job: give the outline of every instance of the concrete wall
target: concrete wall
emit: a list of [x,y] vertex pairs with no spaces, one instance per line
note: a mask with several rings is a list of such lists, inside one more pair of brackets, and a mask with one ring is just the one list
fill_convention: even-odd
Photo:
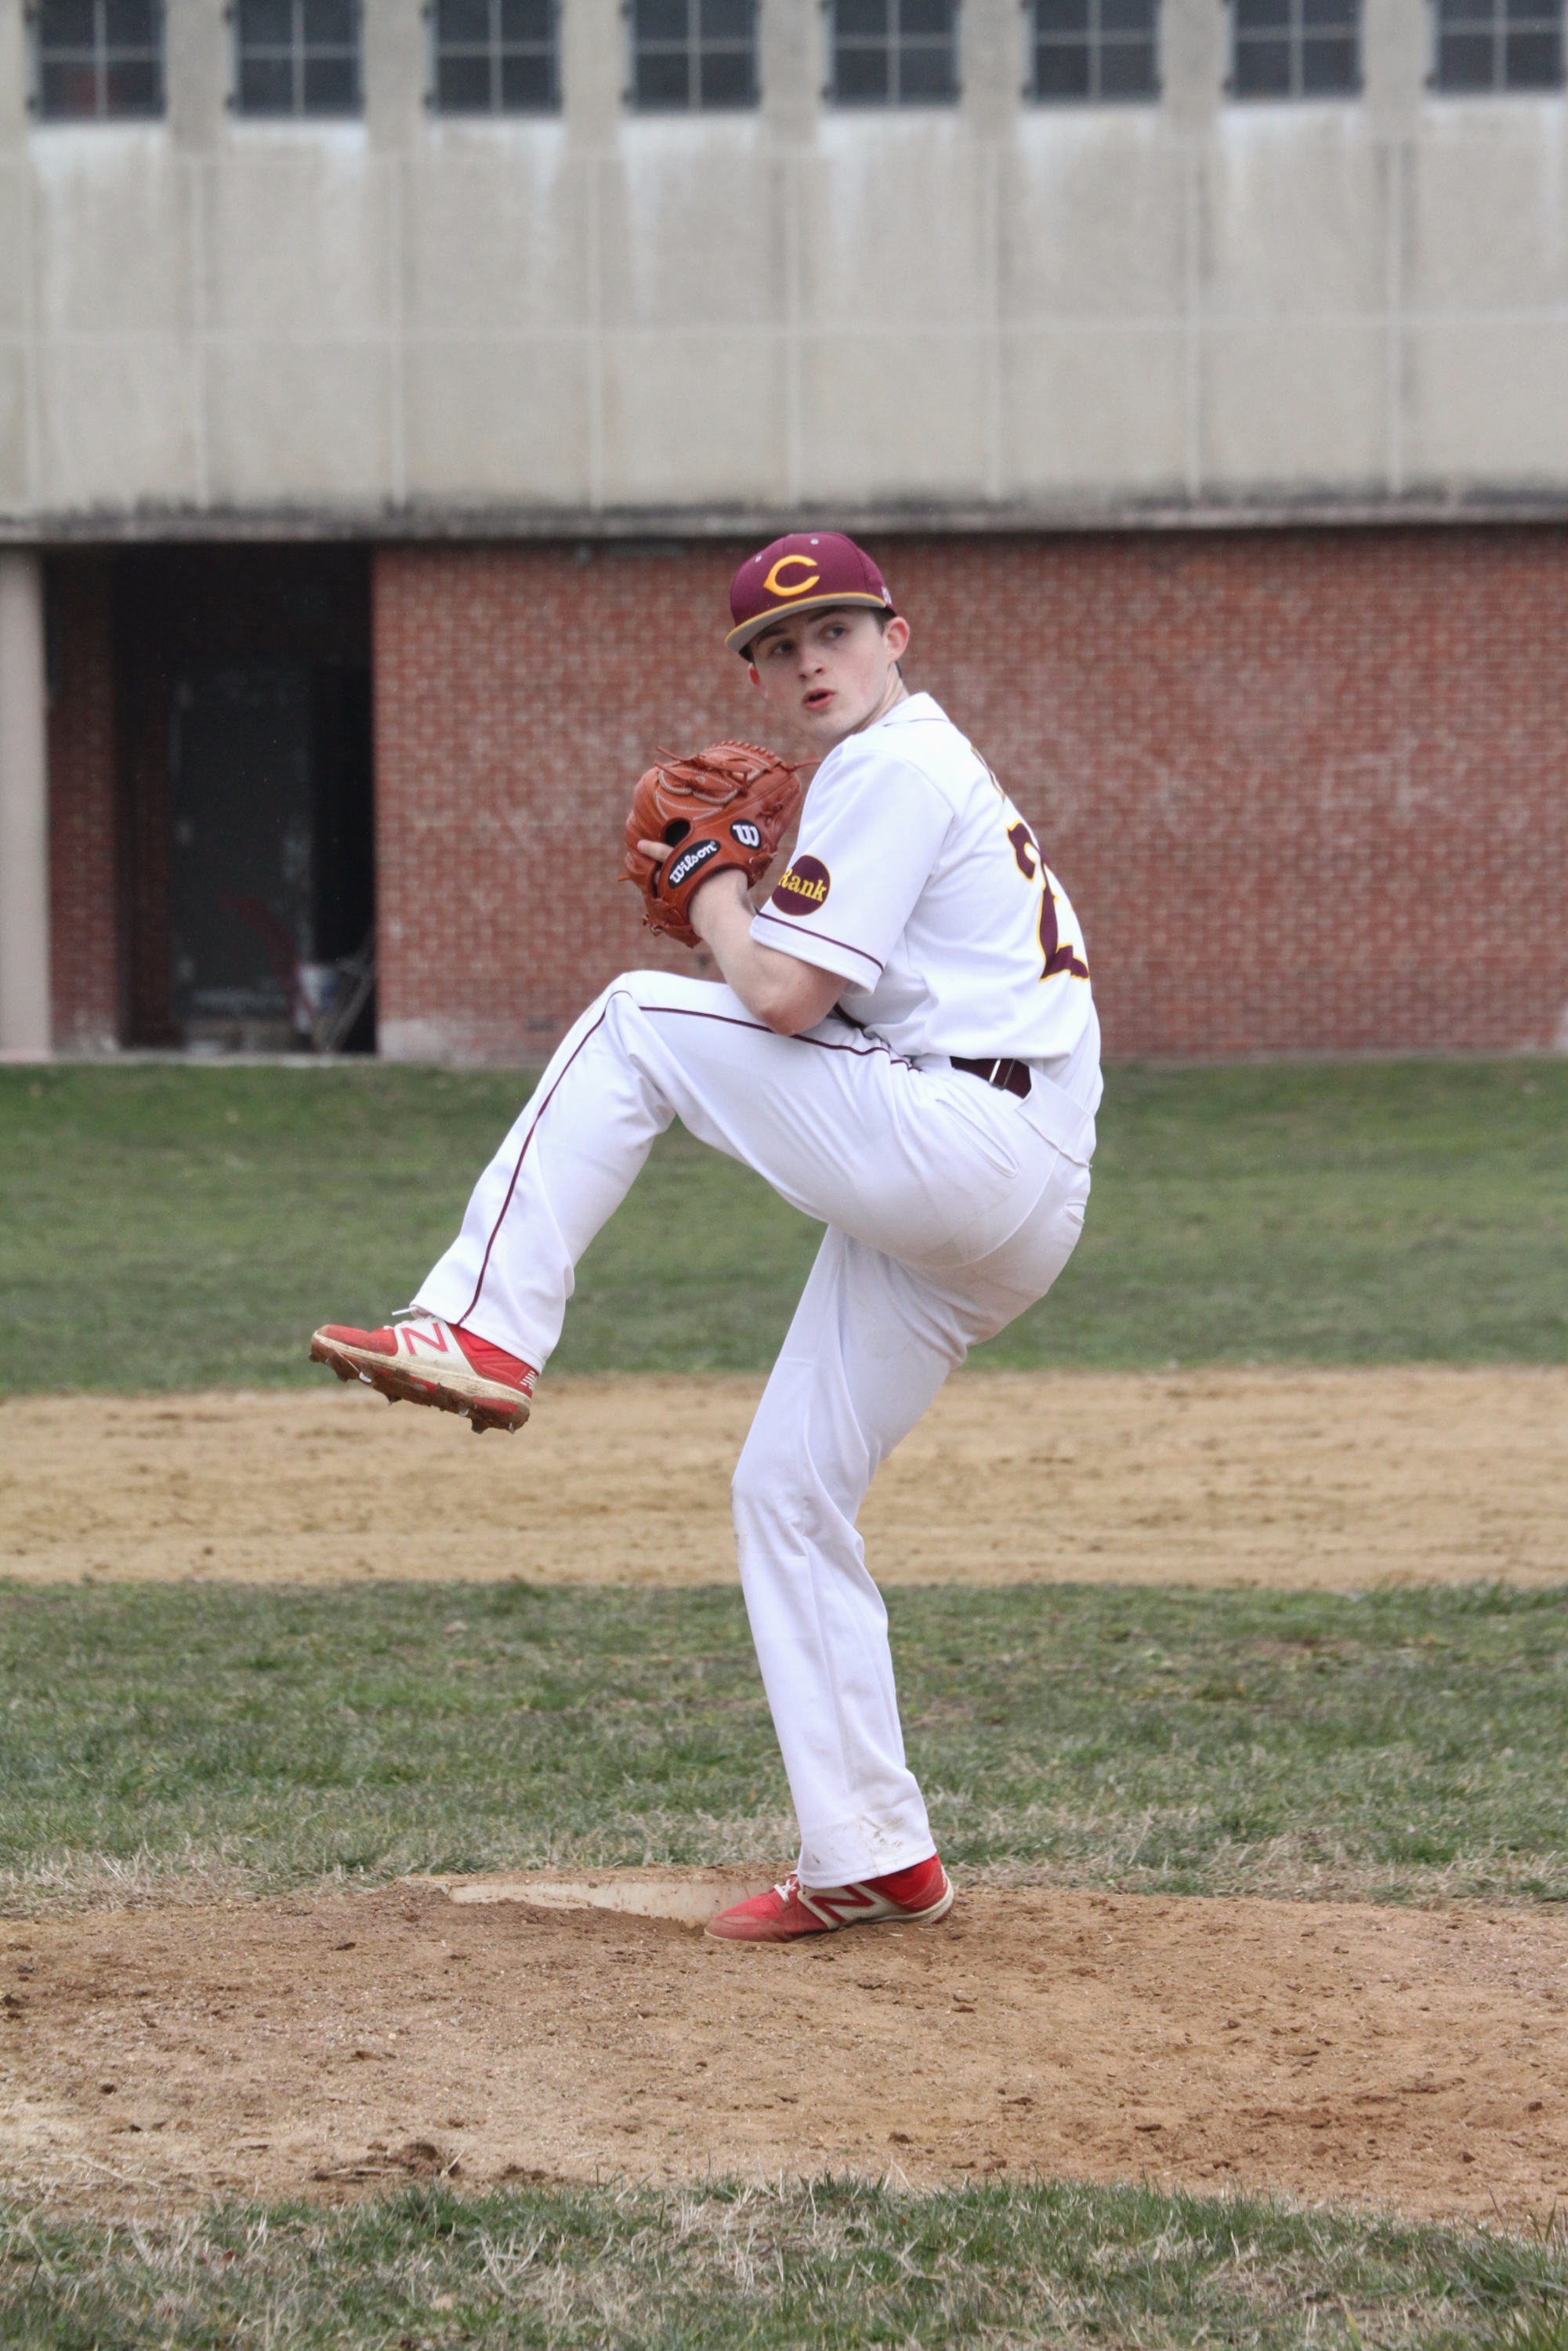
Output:
[[31,550],[0,548],[0,1053],[32,1054],[47,1049],[50,1040],[49,799],[46,729],[46,643],[42,565]]
[[1024,20],[1017,0],[964,0],[963,105],[948,112],[839,113],[821,105],[821,12],[811,0],[763,0],[762,109],[732,118],[629,118],[619,0],[562,0],[565,108],[560,119],[463,122],[429,118],[420,0],[371,0],[362,123],[272,124],[230,117],[223,0],[169,0],[169,120],[161,125],[41,126],[27,120],[22,0],[0,0],[0,529],[16,537],[244,528],[361,529],[702,528],[807,510],[894,526],[1200,512],[1568,507],[1568,102],[1560,96],[1458,100],[1427,94],[1426,0],[1365,0],[1365,94],[1353,103],[1227,104],[1224,11],[1217,0],[1164,0],[1164,99],[1149,109],[1038,109],[1020,101]]

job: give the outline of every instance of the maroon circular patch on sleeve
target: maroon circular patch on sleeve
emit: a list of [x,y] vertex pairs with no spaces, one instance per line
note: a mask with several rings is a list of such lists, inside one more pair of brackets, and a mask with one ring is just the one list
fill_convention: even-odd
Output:
[[781,914],[796,918],[815,914],[826,902],[831,885],[828,868],[817,858],[808,855],[797,859],[788,867],[771,894],[770,904]]

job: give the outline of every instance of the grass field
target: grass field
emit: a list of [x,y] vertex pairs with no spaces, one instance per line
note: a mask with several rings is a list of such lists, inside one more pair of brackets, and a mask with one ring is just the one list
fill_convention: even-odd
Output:
[[1559,2231],[1531,2241],[1261,2201],[1045,2184],[968,2189],[925,2198],[828,2180],[809,2187],[667,2193],[600,2189],[460,2198],[437,2189],[328,2215],[309,2207],[243,2208],[110,2229],[0,2213],[0,2337],[19,2351],[207,2351],[214,2345],[418,2351],[445,2345],[663,2346],[664,2351],[707,2351],[707,2346],[1027,2346],[1239,2345],[1268,2351],[1305,2345],[1405,2351],[1560,2351],[1568,2339],[1568,2258]]
[[[791,1841],[786,1791],[737,1593],[405,1584],[326,1592],[129,1586],[11,1592],[0,1612],[0,1683],[16,1694],[0,1718],[0,1861],[11,1907],[103,1895],[159,1880],[254,1890],[550,1863],[782,1863]],[[981,1593],[907,1589],[889,1594],[906,1732],[944,1854],[963,1868],[1131,1890],[1568,1897],[1568,1796],[1560,1764],[1568,1676],[1568,1595],[1458,1589],[1338,1595],[1034,1587]]]
[[[1528,1061],[1111,1071],[1086,1235],[1056,1292],[982,1353],[995,1364],[1568,1360],[1568,1062]],[[508,1125],[528,1082],[511,1075],[303,1066],[297,1070],[79,1069],[0,1071],[0,1308],[12,1341],[0,1362],[0,1390],[271,1384],[312,1378],[303,1343],[319,1320],[378,1321],[406,1299],[454,1230],[472,1181]],[[758,1180],[674,1132],[585,1260],[558,1370],[761,1369],[773,1358],[815,1248],[819,1229],[780,1204]]]
[[[970,2345],[1320,2346],[1568,2351],[1568,2253],[1555,2227],[1524,2238],[1264,2201],[1024,2181],[925,2195],[821,2181],[663,2193],[624,2185],[378,2198],[344,2210],[241,2205],[114,2226],[0,2205],[0,2340],[27,2351],[270,2346]],[[738,1598],[733,1593],[405,1586],[309,1592],[195,1586],[0,1589],[0,1907],[14,1913],[140,1893],[242,1893],[542,1862],[779,1860],[790,1840],[785,1790]],[[1568,1900],[1568,1799],[1560,1768],[1568,1671],[1568,1593],[1406,1590],[1350,1596],[1039,1587],[983,1593],[902,1589],[889,1597],[909,1740],[946,1855],[966,1871],[1133,1890]],[[1568,1064],[1518,1061],[1112,1071],[1086,1239],[1053,1297],[984,1353],[1000,1364],[1568,1360]],[[302,1382],[305,1336],[318,1319],[378,1320],[412,1292],[526,1090],[519,1079],[380,1069],[189,1070],[0,1070],[0,1392]],[[752,1178],[674,1133],[585,1263],[559,1369],[761,1369],[779,1342],[817,1236]]]

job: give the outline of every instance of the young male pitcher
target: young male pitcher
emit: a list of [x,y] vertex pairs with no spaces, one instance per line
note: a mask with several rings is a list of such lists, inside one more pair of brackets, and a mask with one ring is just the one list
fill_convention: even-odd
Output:
[[[732,1498],[745,1598],[800,1833],[798,1865],[773,1891],[722,1913],[708,1931],[729,1940],[785,1941],[856,1923],[940,1919],[954,1901],[917,1784],[905,1762],[883,1604],[866,1569],[855,1520],[874,1470],[919,1419],[954,1364],[1048,1291],[1074,1248],[1085,1212],[1101,1086],[1098,1027],[1080,926],[1032,832],[976,751],[929,695],[907,693],[898,664],[911,636],[873,561],[848,538],[825,531],[779,538],[742,565],[732,585],[729,649],[741,654],[772,720],[789,725],[817,766],[789,865],[758,911],[736,866],[696,867],[684,917],[723,972],[722,983],[643,970],[621,976],[581,1014],[473,1195],[461,1231],[402,1319],[373,1333],[327,1325],[312,1343],[314,1356],[388,1393],[468,1413],[477,1426],[517,1426],[560,1331],[577,1262],[672,1121],[755,1170],[827,1232],[737,1468]],[[672,841],[646,838],[640,848],[656,872],[674,872]]]

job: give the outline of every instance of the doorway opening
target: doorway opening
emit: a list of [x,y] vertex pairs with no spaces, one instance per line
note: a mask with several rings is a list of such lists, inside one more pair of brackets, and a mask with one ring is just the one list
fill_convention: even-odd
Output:
[[369,564],[365,549],[331,548],[204,548],[135,551],[120,559],[117,590],[126,914],[128,1026],[132,1042],[182,1044],[191,1050],[374,1051],[374,840]]

